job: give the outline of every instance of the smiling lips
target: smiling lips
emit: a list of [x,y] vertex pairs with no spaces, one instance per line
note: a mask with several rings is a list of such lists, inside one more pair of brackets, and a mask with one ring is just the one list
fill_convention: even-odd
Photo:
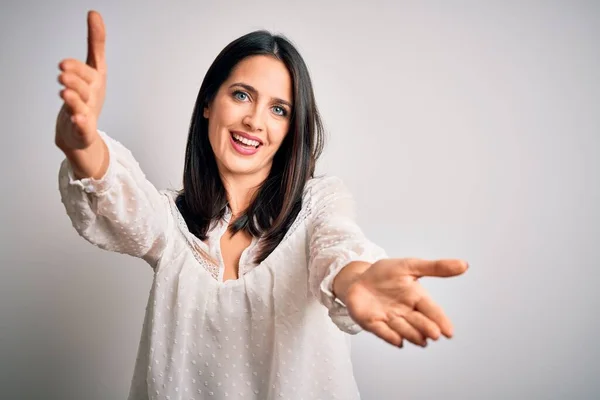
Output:
[[252,155],[258,152],[258,150],[262,144],[263,144],[261,140],[244,132],[236,131],[232,131],[230,137],[231,142],[234,149],[239,153],[243,155]]

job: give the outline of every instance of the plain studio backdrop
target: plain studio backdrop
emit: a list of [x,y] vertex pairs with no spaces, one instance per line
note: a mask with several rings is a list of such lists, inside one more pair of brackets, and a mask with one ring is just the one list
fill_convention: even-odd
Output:
[[108,94],[99,127],[131,149],[150,181],[160,188],[180,188],[185,144],[192,110],[204,73],[217,54],[228,42],[254,29],[264,28],[287,35],[298,47],[310,69],[329,140],[317,171],[342,177],[355,195],[361,228],[393,257],[464,258],[472,265],[466,275],[450,279],[422,279],[422,283],[445,310],[455,325],[455,338],[431,343],[425,350],[408,343],[401,351],[365,332],[354,337],[352,355],[358,384],[365,400],[420,399],[588,399],[600,397],[600,349],[597,344],[600,228],[600,4],[590,1],[541,1],[333,2],[85,1],[3,1],[0,16],[0,114],[3,127],[1,153],[2,190],[0,260],[0,399],[124,399],[128,394],[152,273],[144,261],[94,248],[75,233],[60,201],[56,174],[64,155],[53,144],[56,115],[60,106],[57,62],[70,56],[85,59],[87,9],[101,11],[107,27]]

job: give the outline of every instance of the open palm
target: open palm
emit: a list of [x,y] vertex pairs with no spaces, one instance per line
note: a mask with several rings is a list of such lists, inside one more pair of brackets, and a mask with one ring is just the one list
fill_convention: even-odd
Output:
[[453,333],[452,324],[439,305],[435,303],[419,283],[418,279],[425,276],[444,277],[458,276],[469,268],[466,262],[459,260],[442,260],[432,261],[409,258],[407,259],[385,259],[375,263],[357,278],[348,290],[345,301],[351,317],[364,329],[373,333],[389,343],[402,348],[404,339],[423,347],[427,345],[427,337],[437,341],[441,334],[449,338]]

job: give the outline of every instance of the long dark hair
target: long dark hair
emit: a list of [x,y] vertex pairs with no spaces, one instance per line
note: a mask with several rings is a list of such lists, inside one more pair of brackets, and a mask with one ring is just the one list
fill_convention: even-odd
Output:
[[228,204],[225,188],[220,177],[215,157],[208,138],[208,121],[203,115],[203,110],[211,103],[223,82],[227,80],[234,67],[245,58],[256,55],[269,55],[283,62],[291,75],[293,90],[293,106],[289,130],[280,147],[274,156],[272,167],[268,176],[256,192],[248,209],[233,222],[229,229],[232,234],[242,231],[261,239],[259,251],[254,261],[259,264],[277,247],[296,218],[302,206],[302,197],[306,182],[313,177],[316,162],[322,151],[324,143],[323,125],[316,105],[312,84],[306,64],[297,50],[285,37],[262,30],[246,34],[227,45],[216,58],[208,70],[200,88],[193,112],[186,149],[183,182],[183,189],[179,192],[176,203],[190,231],[204,241],[213,223],[223,218]]

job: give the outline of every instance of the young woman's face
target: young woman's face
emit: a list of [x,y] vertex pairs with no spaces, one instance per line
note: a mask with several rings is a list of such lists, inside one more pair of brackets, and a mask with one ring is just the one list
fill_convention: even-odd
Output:
[[204,109],[204,117],[208,119],[209,140],[214,153],[220,173],[228,177],[234,175],[256,175],[263,179],[268,176],[274,155],[279,148],[289,129],[292,106],[292,82],[289,72],[282,62],[272,57],[259,55],[246,58],[236,65],[229,77],[221,86],[211,104]]

